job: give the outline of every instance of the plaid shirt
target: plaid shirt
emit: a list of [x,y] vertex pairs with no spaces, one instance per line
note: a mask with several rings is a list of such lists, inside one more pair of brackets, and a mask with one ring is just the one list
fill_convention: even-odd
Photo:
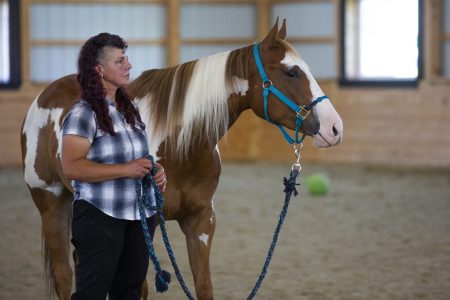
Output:
[[[106,98],[110,115],[116,135],[112,136],[99,129],[95,114],[88,102],[81,100],[72,107],[63,120],[62,135],[75,135],[87,138],[90,142],[91,146],[87,155],[87,159],[104,164],[119,164],[143,157],[149,153],[145,128],[144,124],[136,120],[137,131],[131,128],[121,113],[117,111],[113,102]],[[71,183],[74,190],[74,200],[84,200],[92,204],[106,214],[115,218],[130,220],[136,220],[140,218],[136,194],[137,185],[134,178],[119,178],[100,182],[86,182],[73,179]],[[151,205],[155,206],[154,192],[152,188],[147,192]],[[147,218],[151,216],[156,212],[146,209]]]

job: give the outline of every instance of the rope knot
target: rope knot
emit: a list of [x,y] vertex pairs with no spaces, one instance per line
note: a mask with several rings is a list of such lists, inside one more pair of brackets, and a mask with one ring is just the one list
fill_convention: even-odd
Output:
[[294,193],[294,197],[298,195],[298,190],[297,192],[296,186],[301,185],[296,183],[296,178],[298,174],[298,171],[296,170],[292,170],[290,174],[290,178],[288,180],[285,176],[283,179],[283,183],[285,187],[284,192],[287,193]]
[[160,293],[162,293],[168,290],[169,284],[171,281],[171,275],[170,273],[166,271],[161,269],[155,275],[155,283],[156,291]]

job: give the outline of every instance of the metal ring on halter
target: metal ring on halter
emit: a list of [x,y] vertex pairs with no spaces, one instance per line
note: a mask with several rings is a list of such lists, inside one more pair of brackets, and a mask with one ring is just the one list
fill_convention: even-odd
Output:
[[265,89],[271,88],[269,87],[273,85],[273,84],[271,80],[268,79],[262,82],[262,87]]

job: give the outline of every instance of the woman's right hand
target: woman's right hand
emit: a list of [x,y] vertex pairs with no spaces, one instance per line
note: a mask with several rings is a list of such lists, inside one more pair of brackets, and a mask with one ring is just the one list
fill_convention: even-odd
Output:
[[137,178],[143,178],[146,174],[150,173],[151,170],[153,166],[150,160],[146,158],[138,158],[140,159],[133,160],[126,163],[125,164],[125,169],[126,177]]

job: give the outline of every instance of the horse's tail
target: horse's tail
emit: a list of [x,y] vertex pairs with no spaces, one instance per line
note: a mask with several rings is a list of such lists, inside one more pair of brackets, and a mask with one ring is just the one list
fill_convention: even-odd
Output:
[[49,297],[49,299],[55,299],[56,295],[54,287],[54,282],[51,268],[52,264],[51,260],[51,256],[45,242],[45,240],[43,232],[43,230],[41,236],[42,246],[42,250],[44,269],[44,275],[45,283],[47,294]]
[[[59,232],[60,236],[64,234],[66,238],[54,240],[54,234],[48,234],[46,238],[44,231],[44,226],[42,226],[41,235],[41,249],[44,271],[44,278],[46,290],[49,299],[57,299],[60,292],[63,292],[63,294],[70,293],[72,283],[71,279],[69,280],[67,276],[72,277],[72,270],[69,270],[70,274],[65,273],[62,278],[60,273],[59,272],[58,278],[55,279],[55,261],[57,265],[56,269],[61,271],[61,263],[57,263],[61,258],[54,259],[55,251],[50,251],[48,239],[51,239],[50,243],[58,243],[57,252],[62,255],[64,253],[68,254],[67,260],[70,260],[70,237],[72,216],[70,200],[65,194],[63,197],[51,200],[69,202],[57,208],[59,215],[57,223],[59,224],[60,228],[52,228],[55,230],[63,230]],[[64,288],[61,291],[61,281],[63,277],[70,281],[70,283],[64,284]],[[59,281],[58,296],[55,288]],[[63,192],[72,195],[67,189]],[[68,267],[71,268],[69,263]],[[55,226],[59,226],[54,224],[53,224]]]

